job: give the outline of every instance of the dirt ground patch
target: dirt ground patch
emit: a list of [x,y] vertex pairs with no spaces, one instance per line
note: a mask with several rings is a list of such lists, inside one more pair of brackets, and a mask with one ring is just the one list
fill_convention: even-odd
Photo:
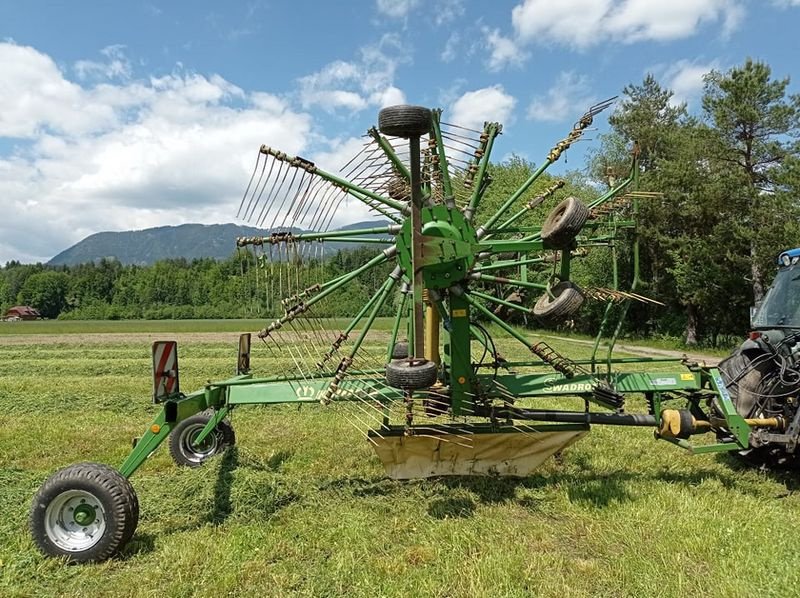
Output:
[[[614,348],[618,351],[648,357],[667,357],[680,359],[685,357],[688,361],[692,361],[711,366],[717,366],[722,359],[721,357],[696,353],[687,353],[683,351],[663,349],[626,344],[617,343]],[[545,338],[555,339],[566,342],[587,346],[593,345],[593,341],[555,336],[545,336]],[[600,350],[607,350],[607,345],[601,345]]]

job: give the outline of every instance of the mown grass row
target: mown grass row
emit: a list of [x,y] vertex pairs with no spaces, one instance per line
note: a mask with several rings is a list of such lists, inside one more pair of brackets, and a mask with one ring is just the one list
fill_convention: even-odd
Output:
[[[204,319],[168,320],[44,320],[17,322],[0,322],[0,335],[39,334],[49,335],[107,333],[160,333],[229,332],[236,333],[259,330],[265,326],[265,318],[258,319]],[[392,318],[377,318],[375,324],[376,329],[391,329]],[[345,318],[320,319],[333,327],[345,325],[349,320]]]
[[[177,470],[162,447],[132,478],[143,509],[138,531],[121,557],[101,565],[70,566],[38,556],[25,530],[29,500],[42,480],[57,468],[83,459],[120,464],[157,410],[150,402],[149,347],[117,339],[106,347],[35,337],[27,343],[0,344],[0,500],[0,595],[140,596],[298,595],[321,596],[579,596],[792,595],[800,582],[800,557],[795,545],[800,525],[800,501],[794,478],[738,468],[728,457],[694,457],[653,439],[650,430],[595,427],[590,435],[526,479],[458,478],[404,482],[387,481],[368,444],[333,407],[245,407],[232,414],[239,445],[223,457],[198,470]],[[228,339],[203,340],[181,346],[181,382],[186,391],[231,373],[236,350]],[[287,366],[254,345],[254,365],[264,373]],[[524,357],[524,349],[504,339],[500,348],[508,358]],[[587,354],[586,347],[553,342],[558,349],[577,357]]]

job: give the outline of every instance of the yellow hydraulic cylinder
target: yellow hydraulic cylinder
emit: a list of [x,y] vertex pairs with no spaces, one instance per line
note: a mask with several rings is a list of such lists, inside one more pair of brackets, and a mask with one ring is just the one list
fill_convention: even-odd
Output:
[[434,362],[439,365],[441,361],[439,352],[440,330],[440,317],[435,305],[430,301],[428,289],[423,289],[423,300],[425,307],[425,338],[424,345],[425,359]]

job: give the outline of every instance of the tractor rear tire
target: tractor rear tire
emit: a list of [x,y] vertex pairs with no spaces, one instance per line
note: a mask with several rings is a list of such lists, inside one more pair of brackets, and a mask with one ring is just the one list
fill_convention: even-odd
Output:
[[399,341],[394,345],[392,353],[392,360],[403,359],[407,359],[409,355],[409,345],[407,341]]
[[139,506],[135,491],[128,480],[115,469],[103,464],[91,463],[79,463],[59,470],[49,477],[41,487],[34,498],[30,512],[29,527],[35,543],[42,554],[52,557],[65,557],[68,561],[79,563],[104,561],[120,551],[134,534],[139,519]]
[[200,466],[207,460],[223,452],[229,447],[235,444],[235,433],[230,423],[224,420],[219,422],[216,427],[199,446],[195,446],[193,442],[211,418],[211,414],[201,413],[182,420],[171,432],[169,438],[169,452],[176,465],[195,468]]
[[388,135],[406,138],[422,136],[430,132],[432,121],[432,117],[430,109],[421,106],[405,105],[397,105],[384,108],[379,112],[378,121],[378,127],[381,133]]
[[438,376],[438,368],[435,362],[430,361],[423,359],[407,359],[389,362],[386,366],[386,381],[389,386],[405,390],[418,390],[428,388],[432,386],[436,383]]
[[545,248],[562,250],[568,248],[583,227],[589,215],[589,210],[584,204],[574,197],[568,197],[557,205],[548,216],[543,224],[541,231],[541,239]]
[[533,314],[539,319],[545,322],[550,322],[566,318],[577,312],[580,308],[584,301],[584,295],[578,286],[569,281],[562,281],[551,289],[554,298],[551,299],[550,295],[546,294],[539,298],[533,308]]

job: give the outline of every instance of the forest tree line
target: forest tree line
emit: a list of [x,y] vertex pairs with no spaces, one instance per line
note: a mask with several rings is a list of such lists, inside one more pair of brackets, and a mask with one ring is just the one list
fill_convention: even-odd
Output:
[[[78,319],[172,319],[272,317],[282,315],[281,299],[290,294],[352,271],[375,255],[374,247],[343,250],[322,261],[312,259],[303,261],[271,260],[240,252],[226,260],[218,261],[210,258],[193,260],[175,259],[162,260],[148,266],[123,265],[113,258],[72,266],[27,265],[12,261],[0,270],[0,307],[3,311],[14,304],[34,306],[45,318]],[[335,302],[326,302],[316,309],[315,316],[326,317],[354,314],[363,306],[386,278],[386,268],[377,268],[348,284],[346,290],[338,294]]]
[[[566,186],[554,200],[529,214],[526,224],[538,224],[559,199],[571,194],[589,201],[628,174],[633,140],[638,143],[641,172],[639,189],[660,194],[641,203],[637,218],[641,260],[642,293],[662,302],[664,306],[633,304],[627,316],[625,333],[643,336],[658,335],[683,339],[688,344],[715,343],[720,336],[744,334],[748,326],[750,306],[762,299],[773,275],[777,253],[800,244],[800,96],[788,93],[789,78],[774,78],[769,65],[748,59],[743,65],[707,74],[699,111],[692,113],[651,75],[625,88],[609,121],[611,132],[603,134],[584,171],[565,174]],[[255,317],[280,314],[280,292],[289,287],[333,278],[367,261],[375,252],[374,247],[338,252],[334,257],[297,268],[290,263],[260,263],[234,256],[227,260],[164,260],[147,267],[124,265],[111,259],[77,266],[54,267],[10,262],[0,269],[0,309],[19,304],[36,306],[45,317],[86,319]],[[534,164],[517,156],[491,166],[492,180],[475,221],[482,222],[533,172]],[[387,276],[382,268],[349,284],[336,301],[320,306],[319,316],[355,314]],[[575,280],[585,287],[609,287],[613,265],[608,251],[591,251],[572,268]],[[631,284],[632,239],[631,233],[617,244],[620,289]],[[594,332],[602,317],[605,306],[589,302],[573,324],[583,331]],[[553,182],[554,177],[545,174],[519,202],[527,201]]]

